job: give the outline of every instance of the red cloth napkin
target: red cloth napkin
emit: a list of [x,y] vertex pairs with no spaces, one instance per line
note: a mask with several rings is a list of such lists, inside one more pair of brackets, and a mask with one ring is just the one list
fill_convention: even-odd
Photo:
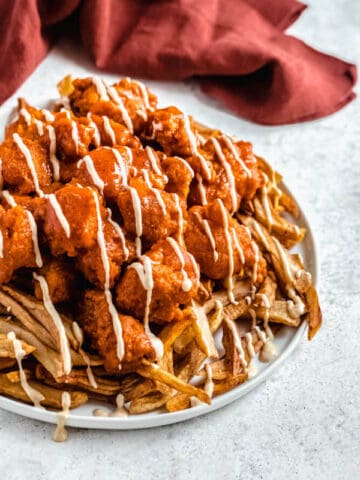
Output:
[[66,25],[63,21],[73,13],[85,47],[94,59],[96,66],[103,70],[136,76],[161,79],[183,79],[195,76],[199,81],[203,91],[243,117],[259,123],[274,125],[315,119],[336,111],[353,99],[355,95],[352,90],[357,74],[355,66],[314,50],[299,40],[283,32],[301,13],[306,6],[295,0],[84,0],[64,0],[58,3],[47,0],[0,0],[0,104],[11,95],[47,54],[53,34],[66,34]]

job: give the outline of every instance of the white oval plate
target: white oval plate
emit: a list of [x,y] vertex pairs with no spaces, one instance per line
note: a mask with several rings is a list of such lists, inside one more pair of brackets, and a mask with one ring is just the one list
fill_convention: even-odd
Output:
[[[151,428],[176,423],[214,411],[245,395],[266,379],[286,360],[296,347],[301,339],[306,329],[306,325],[304,321],[297,330],[284,326],[274,339],[279,355],[275,360],[268,364],[256,362],[258,373],[251,379],[228,392],[213,399],[211,405],[203,405],[172,413],[156,412],[130,416],[125,418],[107,417],[94,417],[92,413],[94,409],[99,407],[99,402],[90,402],[72,411],[66,423],[69,426],[83,428],[121,430]],[[316,284],[317,268],[317,260],[315,243],[310,226],[300,206],[300,216],[297,220],[298,225],[307,229],[307,233],[302,243],[293,250],[302,254],[306,269],[311,273],[314,284]],[[0,396],[0,407],[11,412],[34,419],[56,424],[58,415],[54,412],[45,410]],[[282,185],[283,190],[294,198],[286,187]]]

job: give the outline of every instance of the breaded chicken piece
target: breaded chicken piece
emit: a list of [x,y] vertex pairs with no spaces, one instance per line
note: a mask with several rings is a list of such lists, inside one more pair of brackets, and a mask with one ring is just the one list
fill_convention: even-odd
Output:
[[[118,205],[124,224],[124,229],[130,234],[141,237],[147,243],[152,244],[158,241],[159,239],[178,234],[179,230],[179,221],[184,214],[180,205],[177,203],[175,195],[155,188],[150,188],[148,184],[142,178],[132,178],[129,183],[129,188],[125,188],[118,194]],[[139,224],[141,220],[141,233],[139,230]]]
[[231,274],[239,274],[254,267],[256,261],[258,278],[259,283],[266,272],[266,264],[260,253],[252,241],[247,229],[232,218],[220,200],[216,200],[205,207],[195,206],[188,210],[188,225],[184,236],[187,249],[192,253],[199,264],[201,273],[212,279],[224,279]]
[[2,166],[2,178],[4,188],[10,187],[19,194],[23,194],[38,193],[42,190],[50,185],[52,181],[52,175],[47,152],[39,143],[27,138],[23,138],[14,132],[13,136],[5,140],[0,146],[0,155]]
[[0,284],[10,282],[13,272],[22,267],[37,267],[36,255],[34,247],[33,234],[37,232],[32,230],[36,227],[36,223],[30,212],[28,212],[21,206],[18,206],[5,210],[0,206],[0,233],[1,237],[0,274]]
[[[160,240],[145,254],[151,261],[153,285],[150,307],[150,321],[158,323],[172,322],[182,317],[181,305],[189,304],[197,292],[199,279],[198,267],[189,253],[172,238]],[[143,258],[137,263],[138,267],[128,266],[123,276],[116,286],[116,303],[120,311],[131,314],[140,320],[144,317],[147,298],[147,292],[136,269],[142,268]]]
[[[119,359],[117,355],[117,340],[114,331],[112,320],[106,300],[104,291],[94,289],[85,291],[79,304],[79,309],[77,320],[84,330],[91,348],[96,349],[104,359],[104,366],[107,372],[117,374],[121,372],[119,369]],[[137,320],[130,316],[119,314],[119,318],[122,327],[125,353],[122,363],[140,363],[143,358],[154,360],[155,353],[151,343],[145,332],[143,325]]]
[[[44,259],[44,263],[43,267],[39,269],[39,274],[43,276],[47,283],[50,297],[53,303],[59,303],[72,301],[78,298],[79,286],[79,280],[72,259],[62,256],[60,257],[51,257]],[[43,297],[39,282],[34,282],[34,293],[37,298],[41,300]]]

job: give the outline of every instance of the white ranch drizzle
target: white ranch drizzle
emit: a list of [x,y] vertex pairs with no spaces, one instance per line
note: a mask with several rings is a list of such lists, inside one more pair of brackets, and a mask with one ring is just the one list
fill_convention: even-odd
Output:
[[87,366],[87,369],[86,369],[89,382],[92,387],[96,389],[98,388],[98,386],[91,368],[91,365],[89,357],[81,347],[83,344],[84,336],[83,338],[83,333],[79,325],[76,321],[73,321],[72,326],[72,330],[74,335],[76,339],[79,343],[79,353],[85,362]]
[[128,156],[128,160],[131,165],[133,162],[133,153],[131,148],[127,146],[124,147],[126,151]]
[[110,412],[108,412],[104,410],[99,408],[93,410],[92,415],[98,417],[127,417],[128,413],[125,407],[124,406],[125,400],[123,394],[122,395],[121,393],[117,395],[116,400],[116,405],[117,405],[114,411]]
[[212,136],[211,140],[214,146],[216,154],[219,160],[225,171],[228,181],[232,202],[232,213],[234,213],[237,209],[238,204],[236,187],[235,182],[235,178],[231,166],[226,159],[226,158],[218,141]]
[[134,187],[129,187],[130,193],[131,195],[135,221],[136,238],[135,240],[136,250],[136,254],[139,258],[141,256],[141,252],[142,246],[141,238],[143,230],[142,221],[142,214],[141,203],[140,198],[137,191]]
[[92,77],[91,79],[96,89],[101,101],[109,101],[109,97],[107,93],[105,82],[101,79],[97,77]]
[[33,278],[38,281],[42,292],[44,306],[47,311],[51,317],[59,335],[60,345],[60,349],[62,357],[64,369],[65,374],[70,374],[72,366],[71,354],[69,344],[67,337],[65,328],[63,322],[50,297],[48,286],[45,278],[37,273],[33,272]]
[[270,362],[274,360],[277,356],[278,355],[276,347],[272,341],[268,340],[264,345],[262,348],[260,353],[260,357],[259,357],[262,362]]
[[161,191],[156,188],[153,187],[149,177],[149,171],[145,169],[141,169],[142,172],[144,177],[145,182],[148,187],[154,194],[161,209],[164,216],[166,216],[167,212],[166,205],[162,197],[161,192]]
[[94,130],[93,137],[94,143],[96,147],[99,147],[101,143],[101,136],[98,128],[97,125],[94,120],[93,120],[90,112],[88,112],[87,115],[90,125],[93,129]]
[[245,338],[246,339],[248,352],[251,358],[253,358],[255,355],[255,351],[253,345],[253,340],[251,332],[247,332],[249,333],[246,333]]
[[56,136],[54,127],[51,125],[47,125],[46,128],[47,131],[49,136],[49,151],[50,161],[52,165],[53,169],[53,176],[55,181],[58,181],[60,177],[60,166],[59,161],[56,155]]
[[109,214],[108,220],[109,222],[114,228],[120,238],[122,245],[123,252],[124,252],[125,259],[126,261],[129,257],[130,252],[126,245],[126,239],[122,229],[119,224],[112,219],[112,212],[110,208],[106,208]]
[[235,323],[234,321],[227,317],[225,317],[225,321],[231,331],[232,334],[234,339],[235,346],[239,354],[239,358],[242,365],[245,367],[247,366],[244,349],[243,348],[240,336]]
[[265,344],[267,340],[267,338],[265,332],[264,332],[257,326],[254,327],[254,328],[260,340]]
[[259,222],[255,222],[254,221],[253,226],[256,232],[260,238],[263,244],[267,250],[270,250],[270,247],[268,242],[261,228],[258,223]]
[[284,268],[285,275],[288,282],[292,285],[294,281],[293,274],[290,265],[283,248],[280,243],[276,237],[272,237],[275,244],[282,264]]
[[[211,398],[213,397],[214,389],[214,383],[212,377],[212,371],[210,363],[205,365],[206,379],[204,387],[204,390],[209,396]],[[190,403],[191,407],[201,406],[202,405],[207,405],[203,402],[193,395],[191,398],[190,396]]]
[[268,197],[267,193],[267,189],[265,185],[264,187],[261,188],[261,196],[264,209],[266,217],[268,228],[271,233],[271,228],[273,223],[273,219],[270,206]]
[[230,228],[231,232],[235,246],[235,247],[238,252],[242,265],[245,265],[245,258],[243,250],[237,236],[235,227]]
[[250,229],[246,226],[244,226],[245,229],[250,239],[254,255],[254,262],[252,276],[252,282],[256,282],[258,274],[258,270],[259,254],[259,248],[256,242],[253,241]]
[[112,152],[116,160],[116,164],[119,168],[122,180],[122,185],[127,187],[128,183],[127,178],[128,175],[126,167],[126,164],[122,156],[119,151],[115,148],[111,148]]
[[226,145],[231,152],[235,159],[240,165],[248,177],[252,177],[252,173],[251,171],[246,165],[239,155],[238,152],[230,138],[225,135],[222,136],[222,137],[226,144]]
[[228,297],[231,303],[236,304],[233,292],[233,288],[234,288],[233,284],[234,262],[234,257],[233,253],[232,242],[229,225],[228,214],[221,200],[217,198],[218,204],[219,202],[223,222],[224,232],[229,259],[229,273],[227,277],[227,289]]
[[[93,191],[93,195],[95,203],[98,228],[97,231],[97,240],[101,255],[101,260],[103,265],[105,278],[104,285],[104,292],[109,312],[111,316],[114,330],[117,342],[117,355],[120,362],[123,358],[124,354],[124,342],[121,322],[117,311],[112,301],[112,297],[110,289],[110,270],[109,259],[107,254],[102,222],[98,197],[95,191]],[[120,370],[120,363],[119,367]]]
[[44,134],[44,130],[43,123],[39,120],[36,119],[34,120],[37,127],[37,129],[39,136],[43,136]]
[[203,180],[200,174],[197,173],[196,175],[196,179],[198,183],[198,188],[200,196],[201,203],[202,205],[206,205],[208,204],[207,199],[206,188],[203,183]]
[[28,383],[25,372],[22,365],[22,361],[26,354],[22,347],[21,341],[16,338],[16,333],[12,331],[8,333],[7,338],[12,341],[15,356],[18,366],[21,386],[22,388],[34,405],[36,407],[43,409],[40,403],[46,398],[39,392],[35,389]]
[[177,256],[180,262],[181,266],[181,272],[183,277],[182,288],[183,291],[186,292],[190,291],[193,284],[188,275],[185,269],[185,259],[183,254],[178,243],[172,237],[168,237],[167,240],[170,244]]
[[43,196],[43,192],[40,188],[36,170],[30,151],[21,138],[17,133],[13,133],[13,139],[16,144],[23,155],[25,159],[32,176],[35,189],[36,193],[41,197]]
[[150,258],[145,255],[141,257],[142,263],[138,262],[133,263],[127,268],[133,268],[136,272],[145,291],[147,292],[145,309],[143,322],[146,335],[148,336],[156,354],[156,358],[159,359],[163,356],[163,344],[160,339],[151,332],[149,324],[150,308],[152,297],[152,293],[154,285],[153,277],[152,272],[152,266]]
[[14,198],[10,193],[8,190],[4,190],[1,192],[3,197],[7,202],[9,205],[9,206],[13,207],[17,206],[17,204],[14,199]]
[[71,123],[71,136],[74,143],[75,149],[76,154],[78,154],[78,149],[80,140],[79,139],[79,134],[77,124],[75,120],[72,120]]
[[184,114],[183,113],[184,128],[190,144],[191,153],[200,160],[201,166],[204,171],[206,179],[209,180],[211,179],[211,171],[208,165],[206,160],[199,152],[196,143],[196,138],[192,130],[191,129],[190,123],[188,115]]
[[21,108],[19,113],[24,119],[26,124],[29,126],[31,125],[31,116],[29,112],[24,108]]
[[287,309],[289,313],[293,318],[297,318],[305,313],[305,305],[299,296],[298,296],[293,288],[289,288],[288,290],[288,294],[290,297],[292,299],[287,301]]
[[192,177],[193,179],[195,175],[195,174],[194,170],[192,168],[188,162],[187,162],[182,158],[178,156],[173,157],[180,161],[186,167],[190,173]]
[[252,363],[249,365],[248,366],[247,371],[248,375],[248,379],[255,377],[258,371],[257,366]]
[[265,308],[270,309],[271,305],[269,300],[266,294],[262,293],[257,293],[256,295],[260,298],[262,303]]
[[148,92],[146,87],[142,82],[134,80],[132,80],[133,82],[134,83],[139,86],[141,93],[146,109],[150,109],[151,108],[150,105]]
[[116,144],[116,138],[115,133],[111,125],[109,118],[106,116],[102,116],[104,129],[106,133],[110,139],[112,145]]
[[62,394],[62,411],[57,414],[57,425],[55,431],[53,435],[53,440],[57,442],[62,442],[66,441],[68,437],[68,433],[65,427],[66,421],[69,416],[70,412],[71,401],[71,397],[69,392],[64,391]]
[[83,164],[84,164],[91,179],[91,180],[95,186],[99,189],[100,193],[103,195],[105,186],[104,182],[100,177],[96,169],[92,158],[90,155],[87,155],[77,162],[77,168],[78,168]]
[[48,194],[50,195],[46,195],[46,197],[49,201],[49,202],[53,209],[59,222],[63,229],[67,238],[70,238],[70,226],[64,214],[61,206],[55,194]]
[[216,248],[216,242],[210,226],[208,220],[201,217],[201,216],[198,212],[194,212],[195,215],[198,221],[203,228],[211,246],[213,253],[214,262],[216,263],[218,261],[219,255],[219,254]]
[[41,112],[45,118],[45,120],[49,122],[53,122],[55,120],[55,116],[48,110],[46,109],[42,109]]
[[158,165],[157,159],[153,150],[151,147],[147,146],[145,149],[146,153],[151,164],[151,166],[154,172],[160,176],[164,176],[159,166]]
[[108,86],[107,88],[107,92],[110,98],[116,103],[120,110],[122,115],[123,120],[126,126],[130,132],[131,134],[134,131],[132,122],[128,112],[123,102],[115,88],[112,86]]
[[38,240],[38,234],[37,225],[33,215],[30,211],[26,210],[25,212],[27,216],[29,224],[31,231],[32,239],[34,250],[35,260],[37,267],[41,268],[43,265],[43,263],[40,251]]
[[183,234],[184,224],[183,211],[181,207],[180,202],[179,196],[175,193],[174,192],[173,196],[175,203],[176,208],[178,215],[178,222],[179,228],[178,239],[179,242],[183,247],[184,243]]

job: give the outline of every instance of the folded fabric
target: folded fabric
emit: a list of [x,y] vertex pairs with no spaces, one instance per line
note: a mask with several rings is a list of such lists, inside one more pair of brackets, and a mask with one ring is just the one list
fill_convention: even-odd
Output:
[[356,80],[356,66],[316,51],[297,39],[283,32],[301,13],[306,6],[295,0],[85,0],[64,0],[58,3],[47,0],[0,0],[0,103],[10,96],[45,56],[54,35],[66,34],[65,19],[74,14],[85,47],[99,69],[128,75],[159,79],[183,79],[196,76],[204,92],[241,116],[259,123],[270,124],[282,124],[315,119],[336,111],[354,98],[353,87]]

